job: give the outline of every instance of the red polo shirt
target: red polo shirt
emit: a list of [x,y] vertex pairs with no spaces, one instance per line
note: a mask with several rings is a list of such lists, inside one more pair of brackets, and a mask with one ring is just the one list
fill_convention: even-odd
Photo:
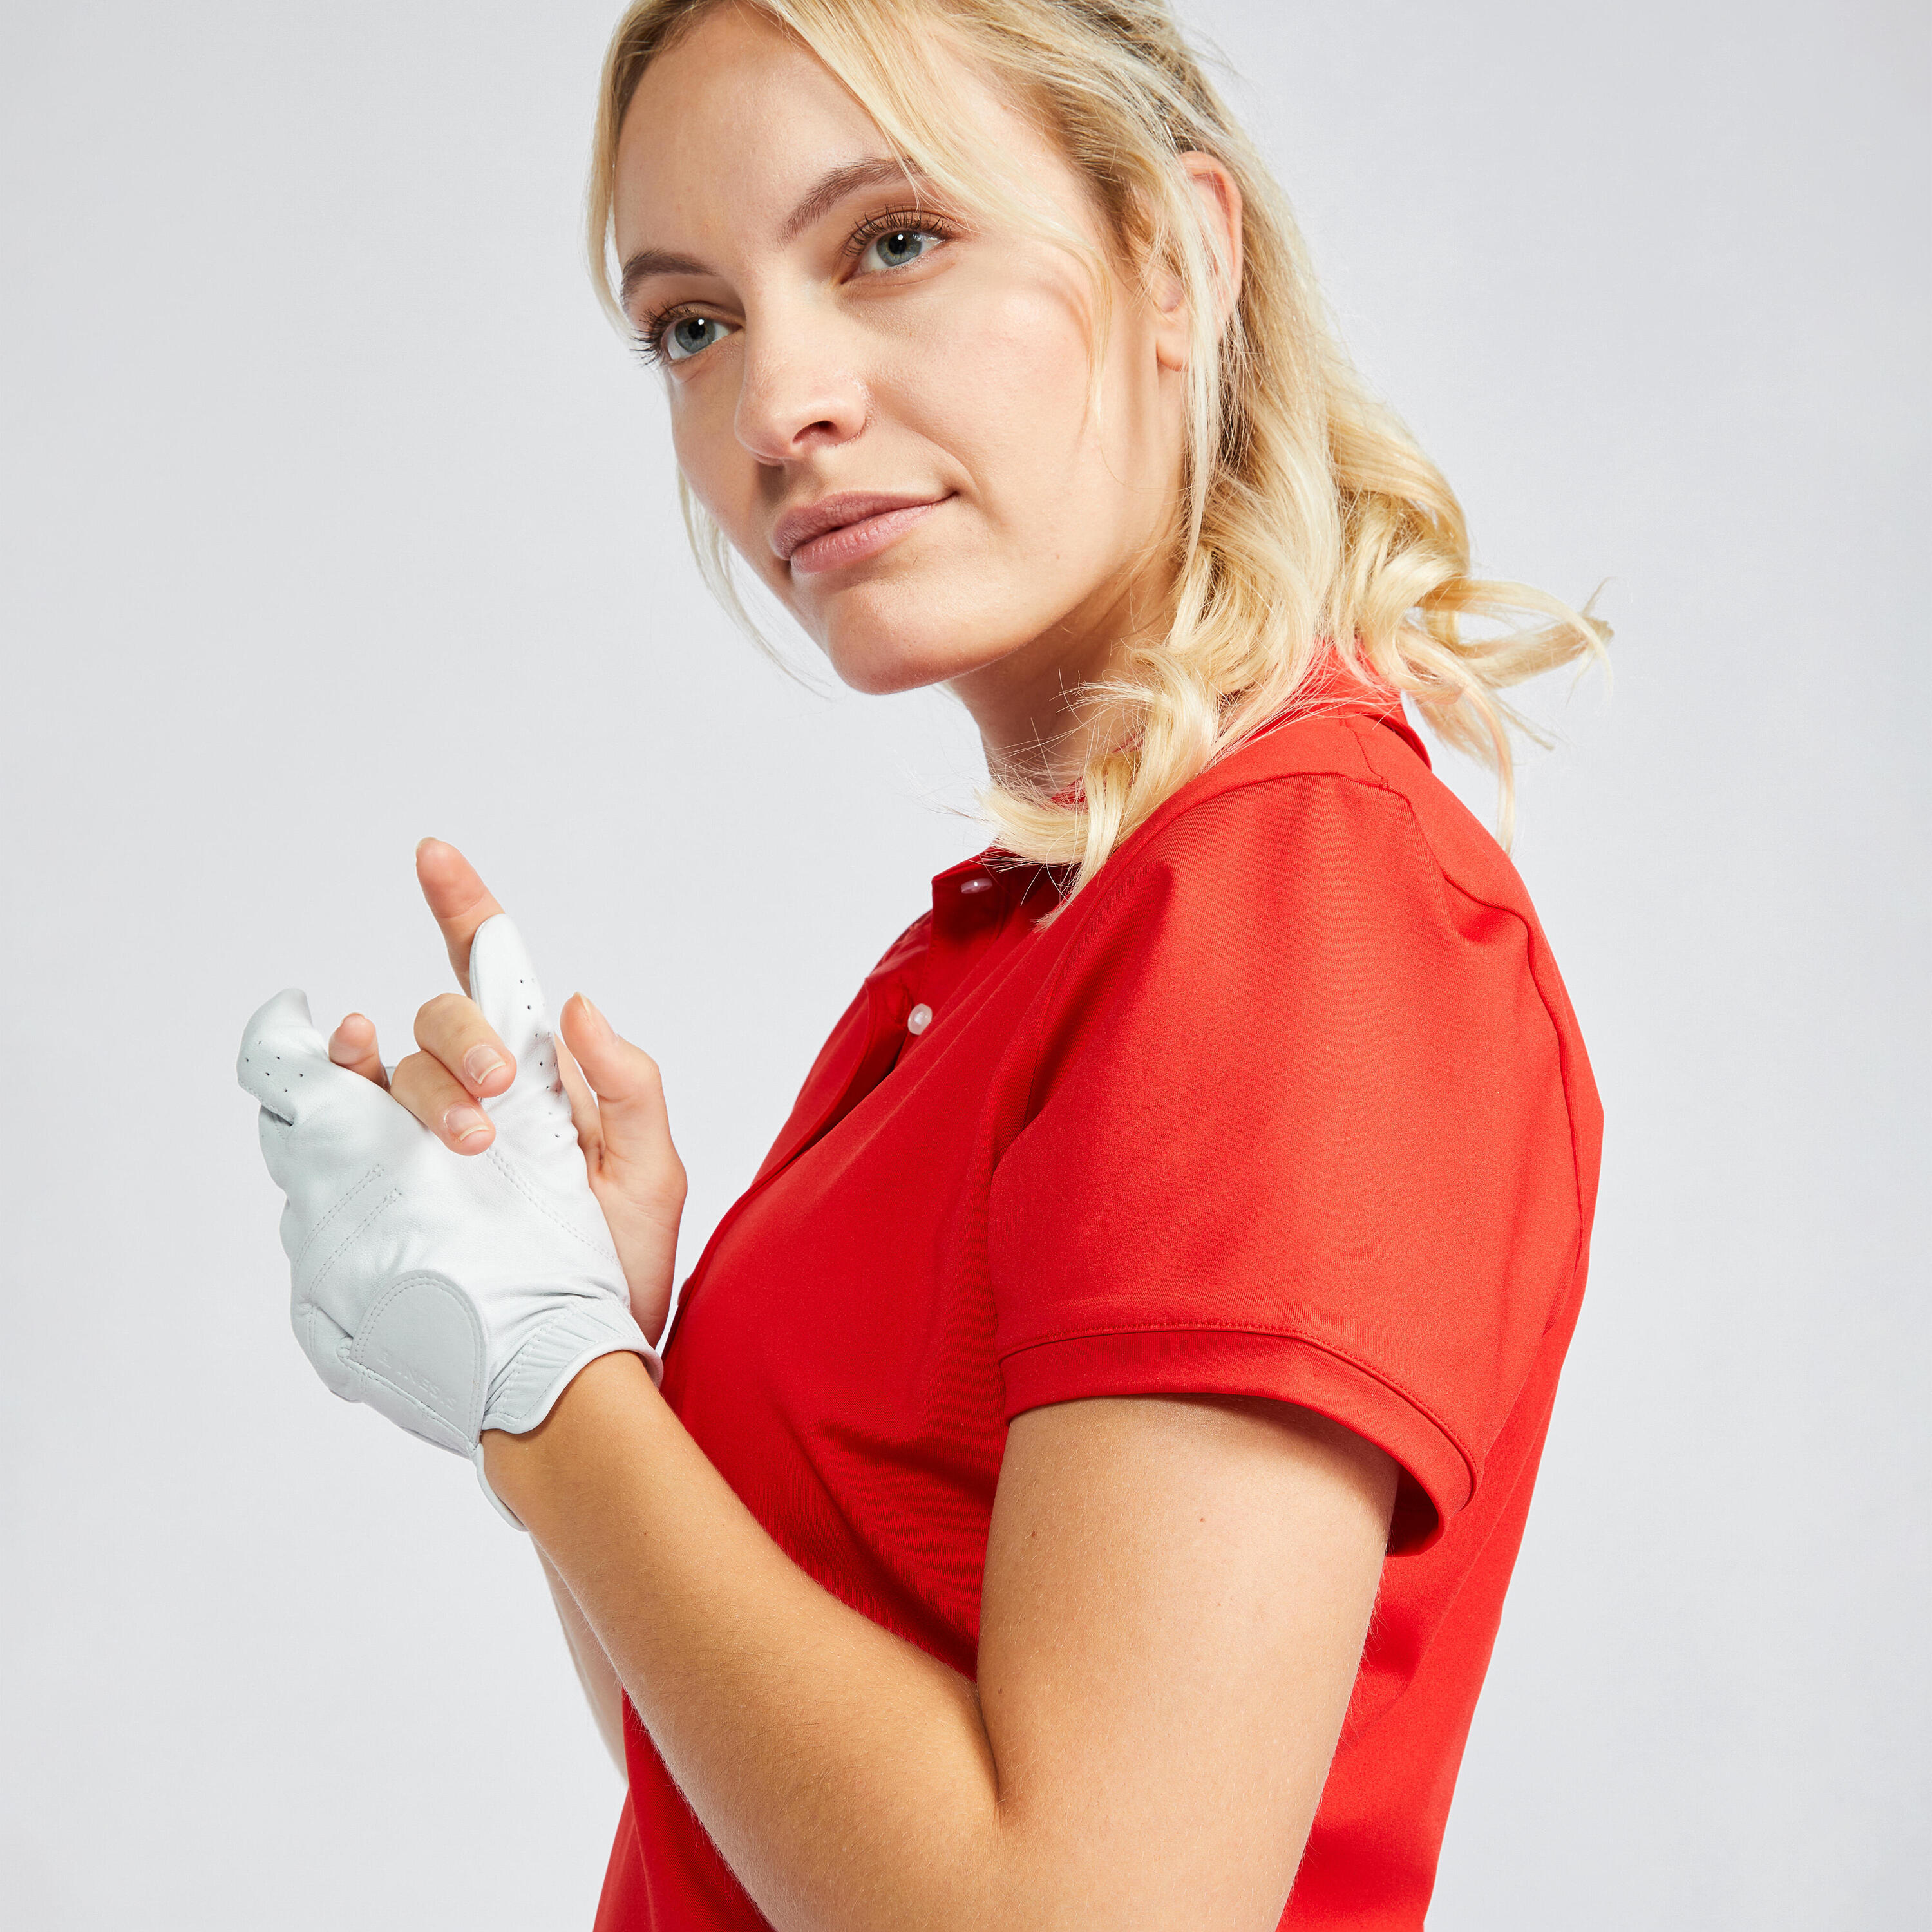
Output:
[[[826,1589],[970,1678],[975,1674],[982,1563],[1008,1420],[1028,1408],[1076,1398],[1183,1391],[1273,1396],[1322,1412],[1384,1448],[1402,1466],[1388,1564],[1355,1692],[1282,1927],[1421,1928],[1456,1773],[1520,1539],[1556,1382],[1582,1286],[1598,1166],[1600,1110],[1569,1003],[1521,880],[1490,837],[1437,779],[1398,710],[1360,692],[1253,740],[1167,802],[1051,926],[1052,879],[989,851],[936,878],[931,908],[892,944],[831,1034],[771,1153],[688,1280],[665,1352],[664,1393],[699,1444],[777,1542]],[[629,1790],[596,1923],[601,1932],[710,1932],[766,1926],[679,1794],[627,1701]]]

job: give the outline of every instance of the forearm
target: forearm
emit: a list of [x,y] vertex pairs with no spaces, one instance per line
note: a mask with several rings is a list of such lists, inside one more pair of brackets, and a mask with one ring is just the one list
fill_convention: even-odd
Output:
[[485,1435],[489,1478],[568,1583],[677,1782],[746,1888],[777,1927],[843,1932],[1017,1923],[999,1909],[1012,1876],[992,1753],[972,1683],[829,1594],[787,1557],[739,1501],[664,1403],[634,1355],[610,1355],[577,1376],[543,1427],[522,1437]]
[[622,1732],[622,1688],[608,1658],[562,1576],[539,1545],[536,1550],[558,1615],[574,1669],[602,1739],[620,1775],[626,1772],[626,1762]]

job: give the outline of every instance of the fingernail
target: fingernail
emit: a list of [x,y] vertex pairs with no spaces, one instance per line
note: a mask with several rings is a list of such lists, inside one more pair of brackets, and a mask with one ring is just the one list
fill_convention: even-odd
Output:
[[462,1142],[489,1131],[488,1119],[479,1109],[460,1104],[450,1107],[442,1119],[446,1133],[453,1141]]
[[470,1081],[479,1088],[503,1068],[504,1062],[494,1050],[480,1044],[470,1049],[464,1059],[464,1068]]
[[596,1025],[607,1033],[610,1031],[610,1024],[601,1011],[589,998],[580,992],[577,995]]

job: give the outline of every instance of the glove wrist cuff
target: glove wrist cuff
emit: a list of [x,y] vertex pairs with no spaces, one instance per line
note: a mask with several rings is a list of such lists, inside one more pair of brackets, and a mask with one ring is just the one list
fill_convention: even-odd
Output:
[[[626,1307],[602,1300],[580,1302],[550,1318],[523,1345],[493,1384],[480,1428],[520,1435],[536,1428],[546,1418],[570,1381],[591,1361],[610,1353],[629,1352],[641,1356],[656,1384],[662,1382],[662,1364]],[[484,1494],[507,1522],[520,1531],[524,1526],[492,1490],[486,1476],[480,1438],[471,1458]]]
[[480,1426],[522,1435],[543,1422],[568,1382],[590,1361],[609,1352],[631,1352],[640,1355],[656,1382],[662,1383],[662,1364],[626,1306],[601,1299],[578,1301],[544,1320],[493,1379]]

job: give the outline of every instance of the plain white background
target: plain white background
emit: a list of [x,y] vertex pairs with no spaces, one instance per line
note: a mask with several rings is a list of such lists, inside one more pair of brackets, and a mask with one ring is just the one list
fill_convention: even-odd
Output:
[[[814,697],[754,657],[706,600],[683,551],[660,402],[595,310],[579,262],[580,193],[596,74],[615,1],[10,8],[1,16],[4,1122],[0,1916],[33,1929],[588,1927],[620,1789],[582,1712],[530,1552],[484,1505],[464,1466],[323,1393],[287,1330],[277,1201],[231,1069],[240,1026],[268,994],[304,985],[326,1024],[352,1004],[382,1026],[388,1058],[445,979],[410,850],[430,831],[460,842],[518,913],[556,1001],[580,985],[661,1058],[694,1185],[686,1260],[748,1175],[856,978],[920,906],[931,873],[984,842],[959,814],[979,773],[963,716],[943,698]],[[1883,1927],[1923,1898],[1925,1366],[1925,20],[1902,1],[1453,7],[1202,0],[1354,345],[1445,467],[1486,566],[1600,605],[1618,631],[1611,694],[1594,681],[1534,701],[1562,735],[1526,764],[1519,858],[1569,980],[1610,1118],[1592,1283],[1453,1815],[1432,1924],[1496,1928]]]

